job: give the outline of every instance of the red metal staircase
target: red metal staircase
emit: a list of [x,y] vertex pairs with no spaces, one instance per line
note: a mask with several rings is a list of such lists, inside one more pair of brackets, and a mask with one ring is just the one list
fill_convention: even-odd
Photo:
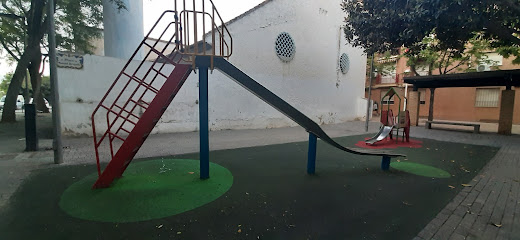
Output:
[[[165,11],[141,43],[115,80],[94,111],[91,118],[93,131],[98,174],[100,176],[92,188],[107,188],[115,179],[120,178],[140,148],[160,119],[194,68],[196,56],[227,57],[231,56],[232,42],[229,32],[223,23],[211,0],[198,0],[189,3],[189,7],[184,0],[178,5],[175,0],[175,11]],[[100,162],[110,160],[106,168],[102,171]],[[139,59],[143,53],[143,60]],[[211,35],[205,32],[210,31]]]
[[[152,91],[155,95],[154,99],[148,104],[140,99],[136,101],[129,99],[124,106],[134,106],[130,108],[135,110],[138,105],[146,111],[139,117],[134,114],[132,110],[116,112],[119,109],[125,109],[125,107],[121,107],[116,104],[110,112],[117,116],[110,122],[116,123],[119,117],[123,120],[116,131],[108,130],[103,137],[109,137],[111,152],[113,147],[113,141],[117,139],[123,141],[117,152],[107,166],[96,182],[93,188],[102,188],[110,186],[113,180],[122,176],[123,173],[159,120],[191,72],[192,70],[191,65],[181,64],[176,66],[159,91],[154,91],[152,86],[140,85],[148,91]],[[134,126],[132,130],[128,130],[122,127],[127,122]],[[122,131],[129,134],[126,136],[121,136]],[[138,121],[131,121],[132,117]],[[98,164],[98,172],[100,168]]]

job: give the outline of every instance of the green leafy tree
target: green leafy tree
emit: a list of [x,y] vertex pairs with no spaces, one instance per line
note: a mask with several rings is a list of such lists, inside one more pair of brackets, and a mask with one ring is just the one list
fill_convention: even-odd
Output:
[[3,78],[0,84],[0,92],[4,93],[2,95],[6,93],[9,86],[9,83],[11,79],[13,74],[11,73],[7,73]]
[[514,64],[520,64],[520,57],[517,56],[520,56],[520,47],[512,46],[501,46],[496,48],[497,53],[498,53],[503,56],[503,57],[508,58],[512,56],[516,56],[516,58],[511,62]]
[[[519,29],[520,1],[516,0],[498,0],[494,1],[472,0],[370,0],[343,0],[342,7],[346,14],[344,32],[348,41],[355,46],[363,47],[368,54],[378,53],[405,47],[407,51],[404,55],[410,58],[408,63],[416,73],[418,72],[412,67],[418,64],[427,64],[430,75],[435,68],[442,74],[448,73],[466,64],[473,64],[471,55],[477,56],[479,51],[483,51],[483,42],[491,49],[495,49],[505,57],[516,56],[515,62],[519,62],[520,28]],[[475,45],[467,44],[473,41],[477,41],[477,36],[479,42]]]
[[50,76],[42,76],[42,79],[40,88],[40,92],[42,96],[48,100],[51,105],[53,104],[53,101],[51,89]]
[[412,49],[408,48],[402,49],[402,56],[407,57],[407,64],[414,75],[420,75],[417,70],[422,72],[426,71],[427,75],[431,75],[435,72],[437,74],[448,74],[453,71],[473,71],[476,69],[476,65],[484,63],[491,64],[493,63],[485,53],[492,48],[490,42],[480,33],[475,34],[466,44],[463,50],[451,49],[444,49],[439,45],[439,41],[436,37],[435,32],[424,38],[421,42],[414,44]]
[[[50,77],[48,76],[42,76],[41,81],[40,92],[43,98],[50,100],[52,96],[51,94]],[[9,85],[11,78],[12,80],[13,73],[9,73],[5,75],[0,84],[0,90],[1,96],[7,92]],[[27,83],[28,89],[26,93],[25,85],[26,87],[25,80],[22,82],[22,86],[17,94],[24,95],[24,97],[27,92],[30,96],[25,96],[30,99],[34,96],[34,92],[30,81],[27,81]]]
[[[13,73],[7,73],[3,78],[1,83],[0,84],[0,92],[2,92],[6,93],[9,87],[10,80],[12,79]],[[17,95],[24,95],[25,93],[25,88],[23,87],[21,87],[17,93]],[[29,82],[28,85],[29,86],[31,86]],[[24,83],[25,83],[25,81],[21,82]],[[25,84],[22,85],[25,86]]]
[[[47,38],[49,19],[47,15],[47,0],[1,0],[0,17],[0,42],[2,49],[9,55],[9,59],[16,62],[16,69],[9,83],[1,122],[12,122],[16,121],[15,115],[16,99],[26,73],[29,72],[36,104],[39,110],[45,106],[41,94],[41,80],[42,50],[47,48]],[[102,0],[55,0],[55,16],[57,33],[56,37],[58,49],[88,53],[92,50],[91,39],[100,37],[99,27],[102,22]],[[123,0],[111,0],[120,10],[125,8]]]

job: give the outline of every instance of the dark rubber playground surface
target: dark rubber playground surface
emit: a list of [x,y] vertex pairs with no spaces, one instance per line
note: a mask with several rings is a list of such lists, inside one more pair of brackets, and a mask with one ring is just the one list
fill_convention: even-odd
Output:
[[[306,175],[307,146],[305,142],[210,152],[210,160],[228,169],[233,174],[233,184],[230,190],[221,197],[201,207],[173,216],[148,221],[125,223],[111,223],[83,220],[69,216],[59,206],[60,197],[70,185],[95,172],[95,166],[62,166],[35,172],[24,183],[11,199],[11,204],[0,216],[0,239],[411,239],[464,187],[460,185],[468,183],[497,152],[496,148],[443,142],[424,139],[418,139],[422,142],[423,148],[397,148],[392,151],[407,154],[407,158],[392,159],[392,162],[416,163],[441,169],[453,175],[448,178],[435,178],[416,175],[391,168],[389,172],[381,172],[380,167],[381,161],[380,157],[359,156],[345,153],[318,141],[317,172],[315,176]],[[352,147],[368,135],[335,139],[340,143]],[[184,159],[198,159],[197,153],[174,157]],[[405,164],[406,169],[414,170],[413,164]],[[418,168],[421,172],[430,168]]]

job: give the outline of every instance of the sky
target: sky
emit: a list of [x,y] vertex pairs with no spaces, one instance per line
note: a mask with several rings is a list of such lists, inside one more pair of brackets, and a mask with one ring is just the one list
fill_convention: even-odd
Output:
[[[265,0],[213,0],[213,3],[225,22],[226,22],[236,17],[263,2]],[[150,28],[156,21],[159,15],[165,10],[174,8],[172,0],[143,0],[144,14],[144,30],[146,34]],[[205,2],[209,2],[208,0]]]
[[[226,22],[238,16],[259,4],[265,0],[213,0],[213,2],[225,22]],[[158,17],[166,10],[173,9],[172,0],[143,0],[143,4],[144,32],[146,34],[156,21]],[[13,65],[9,66],[4,60],[0,60],[0,81],[2,80],[4,75],[9,72],[13,72],[16,66],[17,65]],[[2,59],[4,56],[2,54]],[[208,0],[205,2],[209,2]]]

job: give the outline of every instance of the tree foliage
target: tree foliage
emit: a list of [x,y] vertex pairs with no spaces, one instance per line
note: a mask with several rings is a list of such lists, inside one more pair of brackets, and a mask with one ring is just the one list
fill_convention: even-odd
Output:
[[[50,77],[48,76],[42,76],[41,81],[40,91],[43,97],[49,100],[52,97],[51,92]],[[7,73],[3,78],[2,82],[0,84],[0,93],[6,93],[13,75],[13,73]],[[18,94],[23,95],[25,96],[26,92],[26,86],[25,79],[22,83],[22,86],[19,91]],[[29,94],[29,98],[34,94],[31,82],[27,80],[27,84],[28,88],[27,90]]]
[[422,72],[427,71],[427,75],[438,74],[447,74],[455,70],[460,71],[474,71],[477,65],[485,63],[491,65],[495,63],[487,56],[486,52],[492,48],[490,41],[484,38],[483,34],[479,33],[475,34],[465,45],[463,51],[455,49],[445,49],[441,47],[435,33],[430,34],[432,35],[426,37],[420,42],[415,44],[415,49],[410,49],[406,48],[402,50],[402,56],[407,57],[407,64],[414,75],[420,75],[418,71]]
[[344,32],[348,41],[355,46],[364,47],[367,53],[384,52],[404,46],[414,53],[424,50],[423,40],[435,33],[436,48],[450,51],[453,57],[458,57],[466,50],[467,44],[477,33],[490,43],[490,47],[499,49],[503,52],[511,55],[518,56],[518,47],[520,43],[520,21],[518,17],[520,13],[520,0],[497,0],[493,1],[483,0],[343,0],[342,8],[347,14]]
[[7,73],[9,74],[4,75],[4,77],[2,81],[0,83],[0,96],[3,96],[6,92],[7,94],[7,88],[8,90],[9,83],[12,77],[12,73]]
[[0,92],[6,93],[9,85],[9,83],[11,79],[13,74],[11,73],[7,73],[4,77],[0,83]]
[[[23,79],[28,71],[30,75],[37,106],[44,106],[42,97],[40,93],[41,79],[40,67],[42,60],[42,49],[47,49],[47,38],[49,19],[47,15],[48,0],[1,0],[0,17],[0,43],[3,50],[8,53],[10,59],[17,62],[17,66],[9,85],[1,122],[15,122],[15,115],[16,97]],[[102,0],[55,0],[55,8],[56,37],[58,49],[88,53],[92,50],[91,39],[100,36],[99,28],[102,22]],[[120,10],[125,8],[123,0],[111,0]]]

